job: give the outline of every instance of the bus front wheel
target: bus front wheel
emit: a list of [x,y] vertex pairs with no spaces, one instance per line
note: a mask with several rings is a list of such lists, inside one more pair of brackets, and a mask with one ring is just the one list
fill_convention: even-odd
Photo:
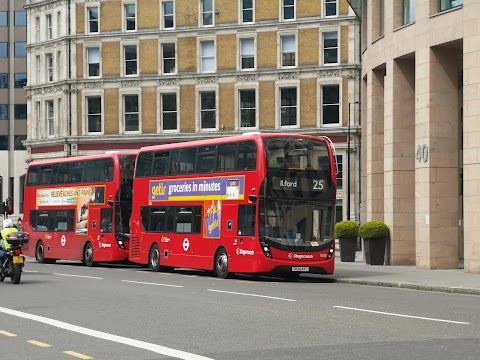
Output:
[[228,275],[228,255],[225,249],[221,247],[221,249],[217,251],[217,253],[215,257],[215,268],[214,270],[216,275],[220,278],[225,279]]
[[83,254],[83,260],[82,262],[88,267],[90,267],[95,266],[95,262],[93,260],[93,247],[91,243],[89,241],[85,246]]
[[152,246],[149,253],[148,265],[150,269],[154,272],[158,272],[160,269],[160,253],[158,245],[156,243],[152,245]]
[[40,263],[45,263],[44,252],[44,246],[42,241],[39,241],[36,246],[35,257],[37,262]]

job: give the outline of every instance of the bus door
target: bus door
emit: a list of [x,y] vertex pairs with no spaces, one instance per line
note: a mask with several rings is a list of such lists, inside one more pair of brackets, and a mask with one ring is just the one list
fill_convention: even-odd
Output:
[[202,267],[202,263],[206,254],[204,247],[204,243],[201,234],[202,210],[202,206],[176,206],[174,209],[174,234],[171,245],[169,246],[172,250],[172,256],[173,256],[180,261],[173,261],[186,267]]
[[[232,208],[236,208],[237,211],[228,211],[229,215],[231,212],[233,223],[232,225],[233,231],[232,230],[234,250],[229,254],[232,260],[239,260],[238,266],[248,266],[247,262],[254,260],[255,253],[259,248],[256,238],[256,225],[255,221],[256,217],[256,205],[252,204],[246,204],[242,205],[232,205]],[[228,234],[228,227],[229,229],[231,219],[227,219],[226,225]]]

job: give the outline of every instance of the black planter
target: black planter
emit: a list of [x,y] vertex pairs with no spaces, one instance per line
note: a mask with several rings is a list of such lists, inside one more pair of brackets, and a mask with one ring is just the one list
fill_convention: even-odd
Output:
[[378,238],[370,239],[367,238],[363,239],[364,243],[365,251],[366,264],[375,265],[383,265],[385,260],[386,238]]
[[357,250],[357,237],[351,237],[347,238],[339,238],[340,252],[340,258],[342,262],[354,262],[355,260],[355,254]]

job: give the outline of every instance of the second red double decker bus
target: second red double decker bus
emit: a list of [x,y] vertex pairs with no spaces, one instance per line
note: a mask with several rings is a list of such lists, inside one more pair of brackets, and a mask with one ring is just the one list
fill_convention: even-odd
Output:
[[336,177],[333,145],[329,138],[288,134],[270,134],[250,133],[244,135],[214,139],[145,147],[139,151],[136,164],[129,255],[130,261],[147,265],[156,272],[165,267],[179,267],[212,270],[223,279],[230,273],[263,273],[278,272],[285,278],[296,278],[301,273],[333,274],[334,268],[334,237],[333,233],[336,195]]

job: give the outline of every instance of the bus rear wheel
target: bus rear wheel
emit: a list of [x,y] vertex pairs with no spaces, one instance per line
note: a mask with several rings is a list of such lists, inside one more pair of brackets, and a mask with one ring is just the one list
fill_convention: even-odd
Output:
[[227,278],[228,274],[228,255],[225,249],[221,247],[221,249],[217,251],[217,253],[215,257],[215,270],[214,268],[215,273],[218,277],[223,279]]
[[83,261],[82,261],[87,267],[91,267],[95,266],[95,262],[93,260],[93,247],[91,243],[89,241],[85,246],[83,253]]
[[40,263],[45,263],[44,252],[44,246],[42,241],[39,241],[36,246],[35,257],[37,262]]
[[160,252],[159,247],[156,243],[152,245],[152,246],[149,253],[148,264],[149,268],[154,272],[158,272],[160,269]]

